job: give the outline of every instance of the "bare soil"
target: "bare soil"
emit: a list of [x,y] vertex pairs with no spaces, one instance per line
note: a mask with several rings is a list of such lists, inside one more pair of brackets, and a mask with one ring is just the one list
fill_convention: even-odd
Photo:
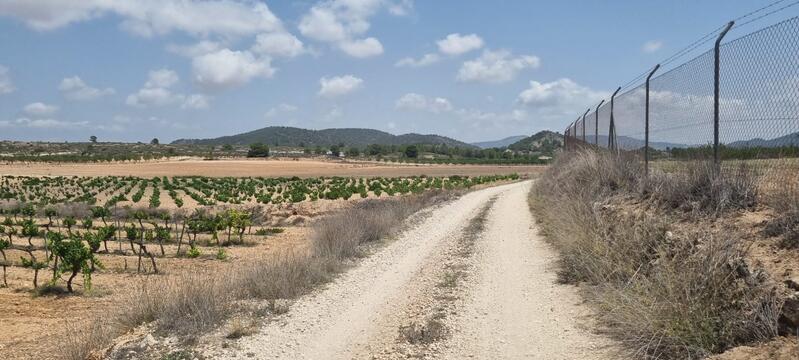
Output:
[[[108,247],[111,253],[103,253],[103,246],[98,256],[103,267],[92,276],[92,292],[85,292],[82,279],[79,275],[75,281],[76,294],[67,294],[63,287],[65,275],[58,283],[60,291],[52,294],[38,295],[32,287],[33,270],[17,266],[8,267],[8,286],[0,289],[0,359],[57,359],[61,345],[57,340],[66,338],[64,334],[69,329],[69,322],[82,320],[107,311],[121,302],[140,282],[159,281],[188,272],[213,272],[225,269],[235,262],[247,262],[289,249],[301,249],[308,245],[309,229],[301,224],[289,226],[292,219],[301,218],[307,220],[347,206],[354,200],[293,204],[269,210],[269,226],[281,226],[285,232],[264,236],[254,235],[256,227],[252,229],[252,233],[244,236],[245,244],[222,247],[228,257],[223,261],[216,258],[218,248],[207,234],[198,237],[198,248],[202,255],[197,258],[175,257],[178,245],[170,243],[164,245],[166,256],[161,256],[159,247],[155,244],[148,244],[148,250],[155,254],[159,273],[151,274],[149,260],[143,260],[147,273],[137,273],[137,256],[131,252],[127,242],[108,241]],[[28,257],[26,252],[19,250],[5,250],[9,261],[18,265],[20,257]],[[39,277],[39,287],[52,280],[51,270],[40,270]],[[27,244],[27,239],[15,238],[14,243],[20,245]],[[33,245],[43,247],[43,239],[33,239]],[[40,259],[44,259],[44,251],[36,250],[35,255]],[[184,237],[182,253],[189,248]],[[119,253],[120,248],[125,251],[125,256]],[[226,235],[221,233],[222,241]]]
[[309,159],[227,159],[206,161],[201,159],[180,159],[178,160],[103,163],[12,163],[0,164],[0,175],[29,176],[135,176],[148,178],[158,176],[256,177],[307,177],[330,176],[395,177],[421,175],[436,176],[459,175],[491,175],[516,173],[521,174],[539,174],[546,166],[534,165],[441,165],[419,164],[394,164],[371,162]]

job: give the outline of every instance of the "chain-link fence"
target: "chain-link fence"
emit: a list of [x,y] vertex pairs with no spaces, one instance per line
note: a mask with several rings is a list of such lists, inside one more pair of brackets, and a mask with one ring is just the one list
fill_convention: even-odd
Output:
[[657,66],[650,75],[651,79],[636,87],[626,89],[580,117],[565,130],[567,149],[590,147],[604,148],[638,157],[647,171],[679,171],[688,160],[713,161],[719,170],[747,167],[755,174],[763,190],[778,189],[799,189],[799,80],[799,17],[794,17],[724,44],[720,43],[732,23],[719,35],[715,47],[687,62],[661,74],[656,74]]

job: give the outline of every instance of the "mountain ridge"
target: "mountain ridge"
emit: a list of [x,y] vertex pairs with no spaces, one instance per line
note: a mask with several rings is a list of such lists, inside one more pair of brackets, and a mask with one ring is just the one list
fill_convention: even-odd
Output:
[[528,137],[526,137],[512,144],[508,145],[508,149],[515,151],[525,151],[538,152],[547,155],[552,155],[555,150],[563,146],[563,136],[562,134],[547,130],[542,130]]
[[358,128],[335,128],[316,130],[291,127],[271,126],[247,132],[233,135],[204,139],[177,139],[171,144],[225,145],[247,145],[255,143],[261,143],[272,146],[329,146],[341,144],[348,146],[364,147],[370,144],[392,145],[439,144],[468,148],[475,148],[476,146],[449,137],[432,134],[422,134],[412,133],[397,135],[374,129]]

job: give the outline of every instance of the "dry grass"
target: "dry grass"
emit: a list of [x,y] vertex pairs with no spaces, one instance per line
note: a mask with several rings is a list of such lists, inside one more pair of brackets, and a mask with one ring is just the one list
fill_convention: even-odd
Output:
[[[585,151],[564,156],[541,178],[533,191],[531,204],[548,239],[560,252],[559,273],[562,282],[583,283],[586,296],[597,309],[605,331],[624,344],[633,358],[682,359],[700,358],[736,345],[770,338],[776,335],[780,304],[772,285],[760,271],[750,271],[743,261],[746,249],[735,232],[712,233],[702,227],[715,216],[734,209],[750,206],[756,198],[752,179],[728,179],[728,174],[714,175],[702,164],[695,164],[695,170],[660,176],[647,181],[634,161],[613,155]],[[684,217],[681,211],[675,213],[673,204],[680,201],[692,202],[690,223],[675,227],[674,216]]]
[[404,219],[422,208],[444,201],[450,197],[449,193],[441,191],[432,191],[398,199],[380,200],[364,200],[346,212],[323,218],[317,221],[313,226],[314,232],[312,237],[313,251],[317,257],[333,259],[344,259],[359,256],[360,246],[386,237],[401,224]]
[[226,338],[231,339],[237,339],[242,337],[251,335],[256,332],[257,327],[257,323],[253,321],[249,321],[237,318],[232,321]]
[[419,323],[415,323],[403,326],[399,329],[400,338],[404,341],[411,344],[430,344],[446,337],[448,333],[448,330],[442,321],[443,314],[437,313],[436,315],[426,319]]
[[653,172],[652,176],[646,181],[647,189],[659,202],[673,209],[680,209],[696,213],[717,215],[727,210],[752,208],[758,199],[757,175],[744,162],[735,167],[723,167],[719,169],[710,161],[701,160],[686,163],[679,171],[672,173]]
[[769,199],[769,204],[774,207],[776,213],[776,217],[768,221],[763,231],[765,235],[770,237],[781,236],[779,244],[782,248],[791,249],[799,248],[799,194],[790,188],[772,195]]
[[[152,324],[159,331],[175,335],[196,336],[209,331],[228,320],[235,311],[234,305],[241,300],[259,299],[268,301],[270,312],[275,314],[287,311],[284,300],[296,298],[308,292],[315,286],[329,281],[346,267],[352,258],[360,256],[364,245],[387,237],[399,229],[404,220],[421,209],[450,199],[456,192],[431,191],[396,199],[363,201],[354,207],[314,222],[312,244],[309,251],[287,251],[253,263],[239,265],[223,273],[208,274],[189,273],[139,285],[118,312],[95,320],[89,331],[70,332],[71,350],[63,356],[72,360],[85,359],[91,351],[108,346],[117,337],[129,330],[143,324]],[[228,337],[242,337],[252,330],[237,318],[232,321]]]
[[84,360],[88,358],[92,358],[92,353],[107,346],[110,338],[112,339],[125,333],[127,329],[116,323],[100,317],[79,323],[73,323],[67,324],[66,328],[69,335],[64,338],[64,343],[62,356],[66,359],[75,360]]
[[335,274],[341,268],[341,264],[334,260],[315,257],[309,253],[289,250],[272,257],[264,259],[250,266],[246,266],[238,273],[233,286],[236,290],[241,292],[243,297],[269,300],[278,299],[290,299],[301,295],[310,290],[313,286],[330,281]]
[[173,278],[167,278],[162,281],[148,283],[144,282],[137,287],[124,305],[125,311],[120,314],[119,321],[122,325],[132,328],[145,323],[154,322],[159,330],[180,334],[197,334],[212,328],[226,318],[233,310],[231,304],[234,299],[234,293],[230,291],[229,284],[235,274],[222,274],[216,275],[193,273],[185,273]]

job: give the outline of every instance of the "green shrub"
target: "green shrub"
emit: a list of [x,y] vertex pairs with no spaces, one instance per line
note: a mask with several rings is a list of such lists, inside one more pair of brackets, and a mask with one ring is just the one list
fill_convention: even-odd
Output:
[[187,251],[186,256],[189,258],[196,258],[201,256],[202,255],[199,249],[195,247],[192,247]]

